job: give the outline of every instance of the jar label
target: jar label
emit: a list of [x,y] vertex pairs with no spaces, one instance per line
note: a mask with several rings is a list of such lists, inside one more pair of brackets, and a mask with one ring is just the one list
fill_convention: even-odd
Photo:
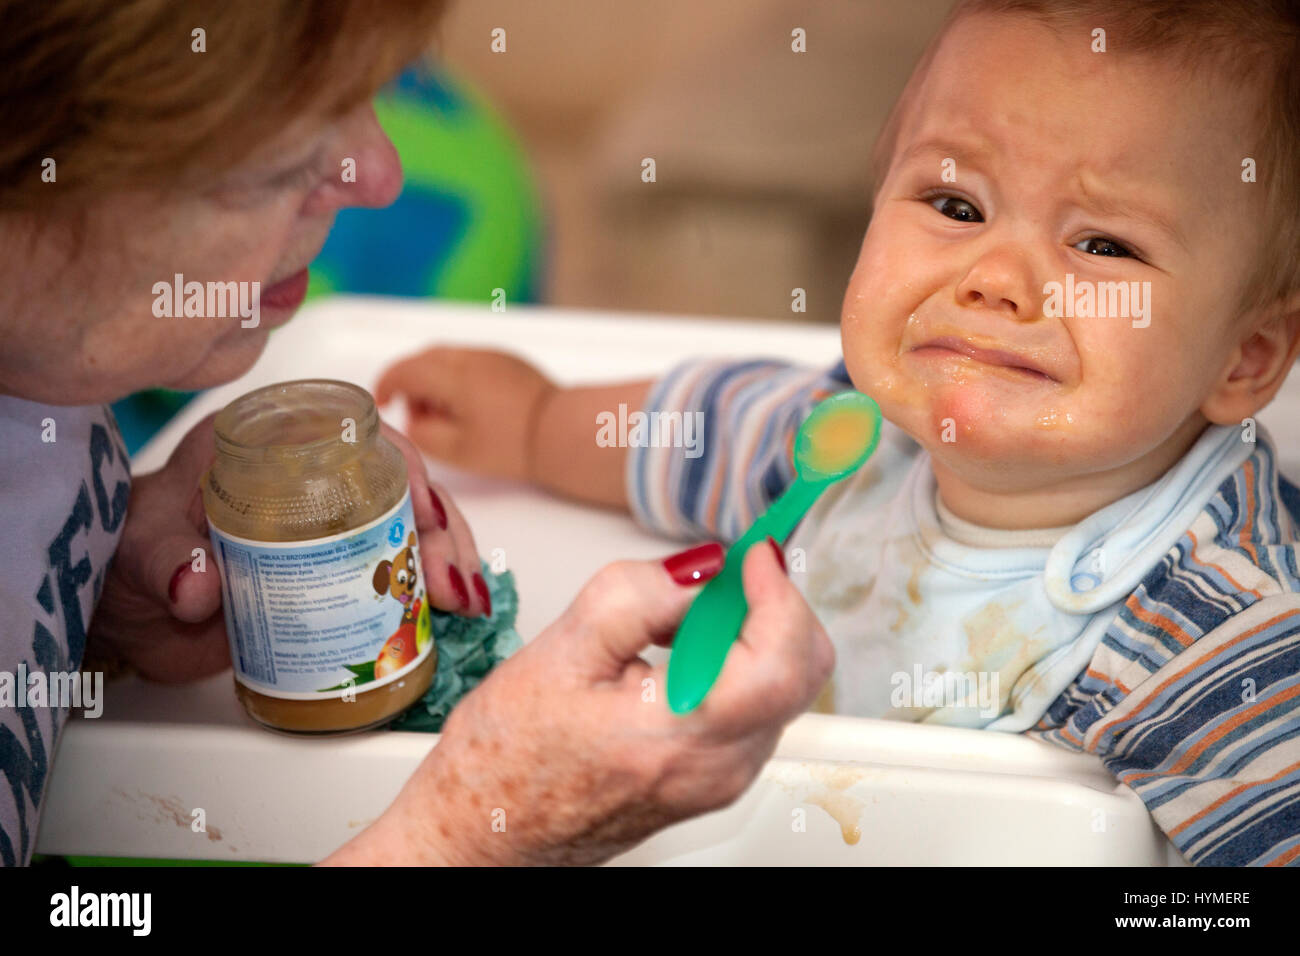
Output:
[[344,698],[388,684],[415,669],[432,652],[434,644],[409,488],[399,503],[386,514],[360,528],[329,537],[295,542],[262,542],[229,535],[210,524],[210,534],[221,577],[225,618],[236,679],[258,693],[277,698],[307,700]]

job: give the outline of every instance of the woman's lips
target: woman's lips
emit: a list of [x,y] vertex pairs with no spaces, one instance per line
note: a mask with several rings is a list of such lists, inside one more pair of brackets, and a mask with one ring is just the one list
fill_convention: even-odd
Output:
[[265,308],[292,311],[300,305],[304,299],[308,288],[309,270],[305,268],[298,272],[263,290],[260,296],[260,305]]
[[979,363],[1023,373],[1045,381],[1057,382],[1057,379],[1032,360],[1018,354],[998,349],[989,349],[976,347],[961,339],[951,336],[941,336],[914,347],[910,351],[925,354],[944,352],[965,356]]

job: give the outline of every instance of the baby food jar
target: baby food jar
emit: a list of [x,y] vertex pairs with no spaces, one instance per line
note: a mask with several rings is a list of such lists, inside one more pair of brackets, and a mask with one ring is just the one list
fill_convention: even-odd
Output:
[[419,698],[432,683],[437,661],[405,461],[399,449],[381,435],[374,401],[366,390],[341,381],[305,380],[278,384],[252,391],[227,405],[215,418],[215,460],[201,482],[214,556],[219,571],[237,695],[252,718],[268,728],[303,734],[342,733],[383,725]]

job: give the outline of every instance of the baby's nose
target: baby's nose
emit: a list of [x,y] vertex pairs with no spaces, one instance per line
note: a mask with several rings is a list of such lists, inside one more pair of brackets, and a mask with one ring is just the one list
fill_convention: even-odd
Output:
[[1001,245],[986,250],[971,266],[958,285],[956,292],[959,303],[963,305],[982,305],[996,311],[1009,313],[1009,317],[1026,320],[1036,318],[1040,312],[1032,270],[1015,249]]

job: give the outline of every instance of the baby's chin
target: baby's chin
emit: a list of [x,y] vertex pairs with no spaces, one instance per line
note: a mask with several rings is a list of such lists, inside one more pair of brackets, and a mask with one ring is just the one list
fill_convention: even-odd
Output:
[[940,428],[904,429],[938,461],[951,471],[962,475],[975,484],[983,484],[1009,491],[1019,488],[1034,488],[1085,469],[1089,457],[1088,444],[1066,435],[1038,428],[1032,423],[1004,421],[996,424],[973,424],[964,429]]
[[1027,395],[1019,402],[1001,392],[985,390],[973,383],[878,398],[886,418],[913,437],[935,457],[956,471],[1003,475],[1008,477],[1050,474],[1054,470],[1072,470],[1071,464],[1093,455],[1098,436],[1089,436],[1083,423],[1066,402],[1032,401]]

